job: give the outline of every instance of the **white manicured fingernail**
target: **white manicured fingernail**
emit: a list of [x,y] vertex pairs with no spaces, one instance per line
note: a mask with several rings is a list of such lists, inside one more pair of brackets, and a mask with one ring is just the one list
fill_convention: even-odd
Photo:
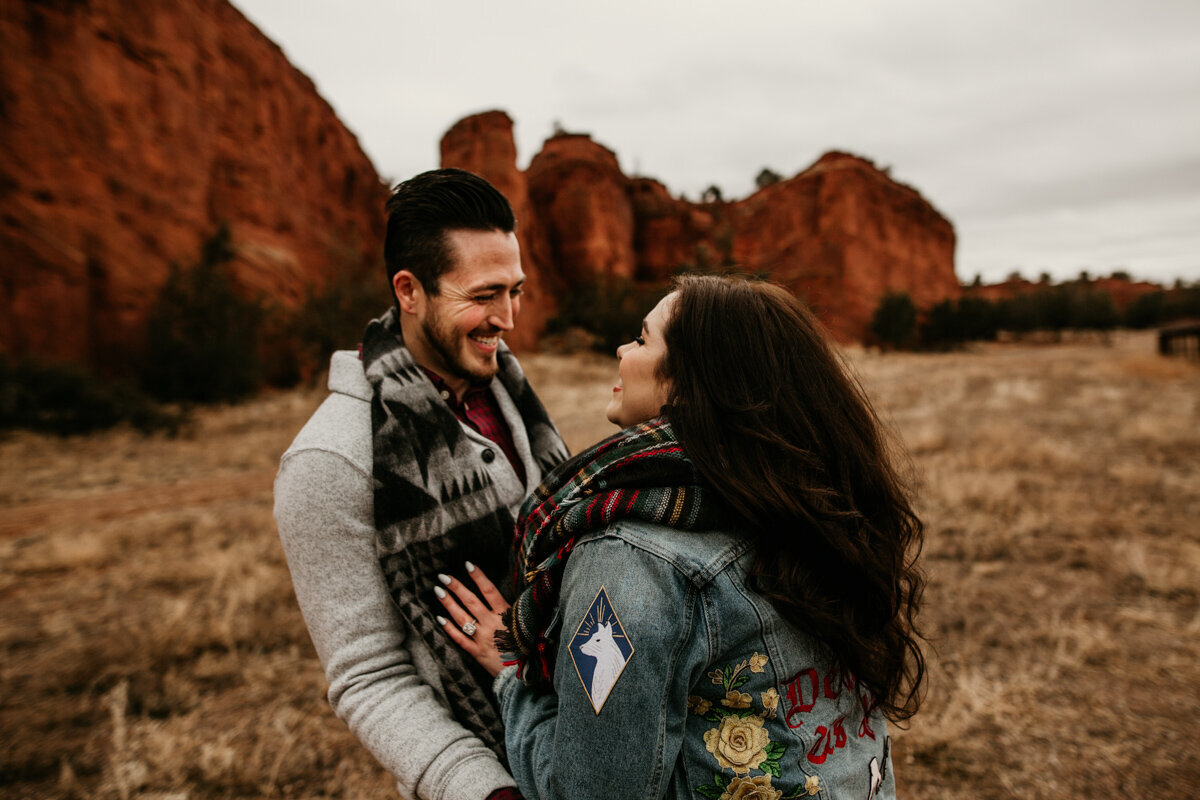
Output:
[[469,573],[473,573],[475,570],[475,565],[469,561],[465,561],[465,568]]
[[440,626],[446,626],[449,620],[439,615],[434,617]]
[[438,580],[442,582],[445,585],[450,585],[452,579],[448,576],[444,574],[438,574],[437,576]]
[[440,587],[436,586],[434,588],[435,594],[439,599],[443,599],[447,596],[447,592]]

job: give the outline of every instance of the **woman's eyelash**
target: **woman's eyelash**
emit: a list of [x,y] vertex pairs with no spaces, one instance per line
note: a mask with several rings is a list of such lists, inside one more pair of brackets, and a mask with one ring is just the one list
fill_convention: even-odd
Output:
[[639,335],[633,337],[633,341],[637,343],[638,345],[643,346],[645,345],[645,340],[643,336]]

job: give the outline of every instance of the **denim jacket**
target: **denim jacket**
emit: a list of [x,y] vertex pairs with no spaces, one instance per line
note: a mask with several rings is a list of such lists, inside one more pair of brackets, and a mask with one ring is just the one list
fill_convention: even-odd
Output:
[[540,695],[516,679],[514,667],[506,668],[497,679],[512,774],[527,798],[770,800],[803,797],[870,800],[895,797],[887,724],[850,679],[837,679],[827,649],[782,620],[767,600],[746,587],[746,576],[753,554],[746,541],[721,532],[693,533],[640,522],[619,522],[578,542],[565,569],[559,605],[549,635],[556,640],[554,693]]

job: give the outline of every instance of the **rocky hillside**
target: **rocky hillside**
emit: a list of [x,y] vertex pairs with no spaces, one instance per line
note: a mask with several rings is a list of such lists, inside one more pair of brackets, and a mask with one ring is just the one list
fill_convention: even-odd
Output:
[[[233,237],[235,278],[243,291],[290,307],[335,274],[351,271],[379,281],[384,306],[381,259],[385,187],[354,138],[303,74],[226,0],[151,5],[127,0],[0,4],[0,352],[85,363],[108,373],[123,373],[138,355],[147,310],[173,263],[192,264],[204,242],[226,223]],[[510,339],[517,349],[531,347],[568,292],[602,275],[658,283],[682,266],[718,268],[730,265],[770,275],[807,298],[841,340],[861,339],[881,295],[906,290],[923,308],[960,292],[954,269],[954,228],[918,193],[856,156],[830,152],[808,169],[738,202],[691,203],[674,197],[657,180],[623,175],[615,154],[583,134],[556,134],[524,171],[518,170],[510,117],[496,110],[462,119],[445,134],[441,144],[442,164],[471,169],[491,179],[515,204],[530,293],[522,324]]]
[[292,66],[281,51],[225,0],[196,0],[183,4],[95,0],[88,2],[0,2],[0,351],[70,360],[117,372],[137,351],[146,309],[172,263],[195,262],[201,244],[224,222],[230,226],[236,251],[235,274],[243,289],[288,304],[340,269],[367,269],[380,261],[384,188],[356,140],[304,75]]
[[951,223],[914,189],[897,182],[864,158],[832,151],[795,177],[772,184],[738,202],[693,203],[673,197],[659,181],[623,175],[614,153],[583,134],[559,134],[548,139],[522,176],[516,167],[510,120],[503,112],[490,112],[460,121],[443,140],[443,165],[469,168],[518,191],[522,203],[529,201],[523,245],[530,255],[526,266],[559,292],[600,275],[659,282],[684,265],[701,268],[736,267],[749,273],[764,273],[808,299],[837,337],[846,341],[862,339],[879,300],[887,292],[907,292],[921,309],[961,293],[954,269],[955,232]]

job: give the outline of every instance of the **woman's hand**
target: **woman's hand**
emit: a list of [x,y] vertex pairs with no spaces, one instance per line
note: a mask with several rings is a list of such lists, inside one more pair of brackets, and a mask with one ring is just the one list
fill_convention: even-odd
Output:
[[435,593],[455,624],[440,616],[436,618],[451,639],[482,665],[493,677],[499,674],[503,666],[500,653],[495,644],[495,632],[501,628],[501,614],[510,606],[486,575],[470,562],[466,562],[466,568],[482,596],[482,600],[468,587],[461,582],[440,573],[438,578],[445,588],[435,586]]

